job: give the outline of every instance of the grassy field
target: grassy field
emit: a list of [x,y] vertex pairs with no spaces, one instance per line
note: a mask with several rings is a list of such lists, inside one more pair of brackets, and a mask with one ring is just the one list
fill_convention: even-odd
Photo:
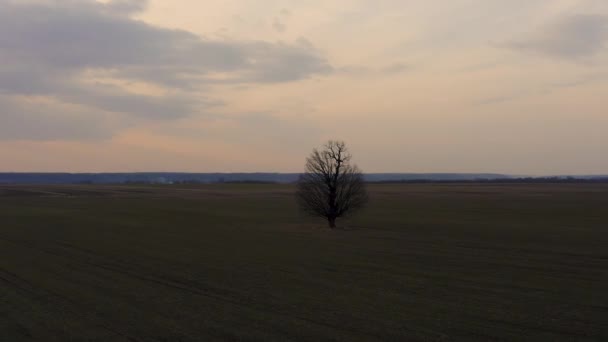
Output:
[[371,203],[367,211],[348,221],[341,221],[342,230],[328,231],[324,222],[303,217],[296,208],[291,185],[119,186],[0,186],[0,341],[108,341],[319,340],[480,341],[608,341],[608,185],[555,185],[429,184],[425,185],[370,185]]

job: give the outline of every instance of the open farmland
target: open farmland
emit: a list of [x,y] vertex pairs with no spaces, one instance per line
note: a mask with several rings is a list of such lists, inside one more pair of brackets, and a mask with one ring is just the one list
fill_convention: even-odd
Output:
[[546,184],[432,184],[370,185],[371,201],[368,210],[348,221],[339,221],[344,230],[329,231],[323,221],[303,217],[296,208],[291,185],[222,185],[118,186],[0,186],[0,341],[91,341],[336,340],[349,341],[366,340],[449,341],[453,340],[556,341],[608,341],[608,185]]

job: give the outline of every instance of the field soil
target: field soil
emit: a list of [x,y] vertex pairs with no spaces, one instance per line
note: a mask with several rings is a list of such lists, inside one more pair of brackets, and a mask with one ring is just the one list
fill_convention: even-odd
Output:
[[306,217],[297,210],[292,185],[226,184],[218,185],[140,185],[16,186],[0,185],[0,341],[291,341],[608,341],[608,184],[370,184],[371,203],[361,214],[338,222],[340,229],[330,231],[324,221]]

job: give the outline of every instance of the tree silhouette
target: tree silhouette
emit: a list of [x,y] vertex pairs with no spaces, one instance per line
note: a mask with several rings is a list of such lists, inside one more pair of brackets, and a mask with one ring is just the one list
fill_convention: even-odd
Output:
[[297,184],[297,199],[299,204],[304,211],[311,215],[327,219],[331,229],[336,228],[336,219],[353,213],[365,206],[368,200],[362,173],[356,165],[350,163],[352,157],[343,141],[328,141],[321,150],[315,148],[307,159],[305,171],[300,177]]

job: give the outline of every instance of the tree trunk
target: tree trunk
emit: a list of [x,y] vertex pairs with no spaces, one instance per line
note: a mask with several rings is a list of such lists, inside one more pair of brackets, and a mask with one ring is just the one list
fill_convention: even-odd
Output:
[[332,229],[336,228],[336,218],[328,218],[329,227]]

